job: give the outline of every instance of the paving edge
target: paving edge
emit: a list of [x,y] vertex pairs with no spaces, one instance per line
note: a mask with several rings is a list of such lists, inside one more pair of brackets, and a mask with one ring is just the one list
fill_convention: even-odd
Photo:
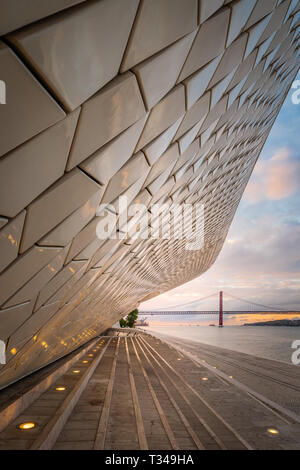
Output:
[[231,383],[248,394],[260,401],[265,405],[275,410],[279,413],[289,418],[298,423],[300,423],[300,416],[297,414],[285,408],[268,398],[245,385],[235,379],[231,379],[224,373],[197,358],[194,354],[190,353],[176,344],[176,347],[173,343],[166,340],[159,336],[154,335],[149,333],[144,333],[156,339],[160,340],[164,343],[176,350],[179,351],[187,357],[198,364],[205,367],[216,375],[224,379],[227,383]]

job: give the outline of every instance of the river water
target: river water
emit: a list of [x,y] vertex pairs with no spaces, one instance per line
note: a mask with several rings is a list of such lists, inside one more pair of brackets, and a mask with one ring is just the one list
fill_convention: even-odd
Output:
[[295,350],[291,347],[293,342],[300,339],[300,327],[285,327],[263,326],[226,326],[222,328],[207,326],[200,326],[192,325],[188,326],[182,325],[172,325],[170,321],[167,325],[157,324],[151,321],[149,327],[144,329],[175,337],[216,346],[270,359],[291,363],[291,355]]

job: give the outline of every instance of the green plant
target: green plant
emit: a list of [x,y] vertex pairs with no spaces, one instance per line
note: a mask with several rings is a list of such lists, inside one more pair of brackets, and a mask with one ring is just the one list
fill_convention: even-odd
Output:
[[121,319],[120,319],[119,323],[121,328],[125,328],[127,325],[127,323],[125,319],[123,318]]
[[138,315],[138,309],[135,309],[127,315],[126,319],[122,318],[119,322],[121,328],[125,328],[126,327],[130,328],[134,328]]

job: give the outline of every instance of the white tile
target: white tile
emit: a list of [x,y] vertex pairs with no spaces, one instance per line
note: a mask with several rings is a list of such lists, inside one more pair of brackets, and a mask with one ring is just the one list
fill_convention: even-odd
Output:
[[68,250],[68,246],[60,252],[56,257],[49,261],[45,267],[44,267],[34,276],[12,297],[4,304],[4,308],[9,307],[29,301],[35,299],[39,291],[62,269],[64,262]]
[[99,92],[83,104],[79,123],[74,142],[71,149],[70,158],[68,162],[68,169],[72,168],[80,163],[109,141],[143,117],[146,113],[142,99],[135,76],[129,72],[114,79]]
[[60,248],[51,248],[33,247],[28,252],[21,256],[6,269],[0,276],[0,306],[7,300],[31,278],[56,256],[63,250]]
[[225,8],[216,13],[216,14],[201,25],[182,71],[179,78],[180,81],[186,78],[199,69],[221,54],[225,49],[228,26],[229,26],[230,10],[229,8]]
[[232,5],[232,10],[228,35],[226,46],[227,47],[236,39],[241,32],[243,28],[247,22],[256,4],[257,0],[240,0]]
[[78,169],[74,169],[73,171],[67,174],[53,185],[46,191],[41,196],[28,206],[24,230],[21,242],[21,248],[20,252],[24,252],[74,211],[81,206],[97,192],[100,190],[100,186],[97,184]]
[[226,50],[210,84],[210,86],[214,86],[216,84],[226,76],[231,73],[233,69],[239,65],[242,61],[244,54],[248,38],[247,33],[240,35],[238,39],[231,44]]
[[18,213],[64,174],[66,164],[71,144],[75,130],[79,113],[77,109],[65,119],[38,135],[0,159],[0,213],[9,217],[13,217]]
[[4,270],[18,255],[19,245],[26,213],[27,212],[23,211],[0,230],[0,272]]
[[86,2],[78,8],[72,9],[11,34],[9,38],[17,48],[21,50],[36,71],[43,76],[54,94],[67,111],[72,111],[98,91],[117,75],[135,16],[138,5],[138,0],[102,0],[98,2]]
[[74,262],[71,262],[55,275],[55,277],[48,282],[42,289],[39,294],[35,308],[35,312],[44,304],[70,279],[77,274],[80,270],[86,266],[86,262],[82,261],[78,261]]
[[183,3],[182,0],[152,0],[145,2],[141,2],[139,10],[125,55],[121,68],[122,72],[129,69],[189,33],[193,31],[197,26],[197,16],[198,0],[185,0]]
[[32,302],[27,302],[27,303],[17,306],[1,310],[0,311],[0,322],[1,326],[0,331],[0,339],[5,342],[9,336],[23,323],[25,322],[27,318],[31,315],[33,306]]
[[51,2],[42,2],[39,0],[32,0],[30,2],[21,2],[18,0],[1,0],[1,8],[2,14],[0,18],[0,35],[3,35],[40,19],[64,9],[76,5],[86,0],[51,0]]
[[201,120],[197,123],[185,134],[179,139],[179,143],[180,153],[183,154],[195,139],[198,133],[205,118],[205,116],[203,116]]
[[184,81],[186,87],[187,93],[187,109],[190,109],[193,105],[205,92],[209,83],[211,80],[222,58],[222,54],[221,54],[213,60],[207,65],[202,68],[197,72],[196,72]]
[[0,228],[4,227],[7,223],[8,221],[8,219],[3,217],[0,217]]
[[[154,107],[174,86],[191,47],[193,41],[198,30],[195,31],[186,36],[167,48],[160,52],[133,68],[133,71],[136,75],[140,84],[146,104],[148,110]],[[163,69],[165,73],[161,73]]]
[[221,99],[230,83],[238,67],[234,67],[232,71],[212,89],[211,96],[211,108],[213,108],[218,102]]
[[137,151],[142,148],[158,136],[175,123],[179,119],[182,117],[185,111],[185,91],[183,85],[178,85],[166,95],[151,111],[142,134],[136,148]]
[[108,184],[101,203],[104,204],[109,203],[117,197],[122,194],[133,184],[140,178],[143,177],[145,181],[148,172],[150,168],[142,152],[138,152],[114,175]]
[[271,18],[271,14],[267,16],[258,23],[256,24],[248,31],[249,35],[246,49],[245,54],[245,58],[247,58],[250,53],[255,49],[259,43],[259,40],[268,23]]
[[152,167],[150,172],[146,180],[144,185],[147,186],[173,163],[173,167],[179,157],[179,148],[177,142],[173,144],[172,144],[159,159]]
[[6,104],[0,106],[0,126],[1,130],[0,151],[0,156],[6,153],[65,117],[65,113],[44,89],[12,51],[4,43],[0,41],[0,79],[6,83]]
[[168,129],[164,132],[158,137],[148,144],[143,150],[147,158],[148,162],[152,165],[156,162],[167,149],[169,145],[177,131],[180,124],[184,116],[182,116]]
[[103,189],[99,190],[82,206],[65,219],[55,228],[44,237],[36,243],[40,246],[66,246],[69,242],[73,238],[78,234],[89,221],[93,219],[103,194]]
[[41,328],[48,322],[59,309],[59,302],[58,302],[42,307],[29,318],[25,322],[10,338],[9,345],[7,346],[12,347],[19,344],[25,340],[30,338],[36,335]]
[[201,24],[205,21],[211,16],[220,8],[224,5],[224,0],[199,0],[200,18],[200,24]]
[[185,116],[175,136],[175,140],[179,138],[188,131],[194,126],[202,120],[206,117],[209,110],[210,102],[210,93],[208,92],[200,98],[188,111]]
[[96,239],[96,231],[97,225],[100,220],[99,217],[96,217],[88,223],[74,238],[67,256],[65,263],[69,263],[72,259],[86,247]]
[[189,146],[183,154],[181,154],[174,168],[173,172],[174,172],[178,170],[188,161],[192,161],[196,155],[199,150],[199,139],[197,139]]
[[145,124],[147,117],[147,115],[141,119],[127,129],[110,142],[101,148],[90,157],[80,164],[80,167],[87,173],[102,184],[107,184],[113,176],[129,159],[132,155]]
[[278,0],[258,0],[257,4],[254,9],[245,27],[245,29],[247,29],[255,24],[270,13],[272,12],[276,5],[277,1]]

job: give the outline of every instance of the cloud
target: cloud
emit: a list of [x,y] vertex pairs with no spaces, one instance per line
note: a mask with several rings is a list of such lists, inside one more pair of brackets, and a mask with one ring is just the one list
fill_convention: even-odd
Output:
[[300,161],[293,158],[291,150],[283,147],[270,158],[258,162],[255,168],[251,179],[246,189],[244,197],[246,202],[250,204],[255,204],[264,200],[280,200],[291,196],[299,189],[300,183]]

